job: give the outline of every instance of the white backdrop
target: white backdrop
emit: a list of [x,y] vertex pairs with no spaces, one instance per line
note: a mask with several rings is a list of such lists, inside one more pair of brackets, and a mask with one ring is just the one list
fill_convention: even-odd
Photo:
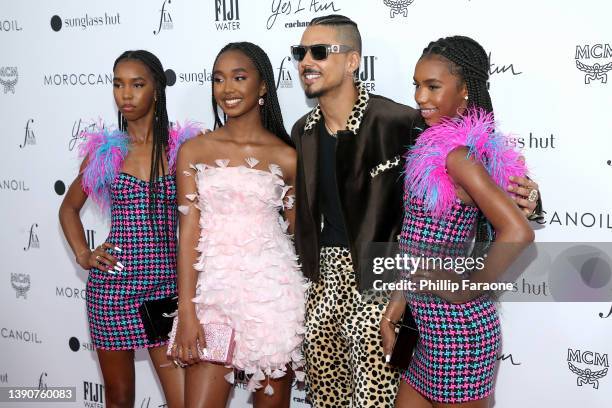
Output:
[[[610,241],[611,228],[612,122],[610,115],[612,80],[605,75],[612,62],[612,4],[604,0],[567,1],[437,0],[249,0],[27,1],[0,1],[0,131],[3,149],[0,165],[0,247],[3,266],[0,275],[0,386],[75,386],[78,401],[64,406],[101,407],[101,379],[87,329],[84,296],[86,273],[77,267],[61,233],[56,213],[66,188],[79,169],[75,146],[81,130],[100,118],[112,124],[117,120],[112,94],[112,62],[123,50],[144,48],[158,54],[174,84],[167,89],[170,120],[192,119],[211,125],[210,80],[212,62],[219,49],[228,42],[243,40],[255,41],[268,52],[278,79],[279,93],[287,129],[308,109],[288,47],[299,42],[305,23],[315,16],[337,11],[358,21],[364,41],[363,78],[375,92],[413,106],[412,69],[428,41],[452,34],[472,35],[491,53],[491,94],[502,130],[514,132],[518,144],[523,146],[534,178],[541,184],[547,218],[537,231],[537,241]],[[612,334],[609,303],[501,303],[504,338],[494,407],[546,406],[574,407],[578,402],[591,407],[608,407],[612,398],[612,378],[606,374],[598,383],[580,383],[577,375],[568,370],[568,361],[578,368],[599,371],[608,368]],[[145,352],[138,352],[136,407],[165,406]],[[89,204],[81,214],[92,247],[104,241],[108,228],[107,221]],[[248,393],[237,388],[230,407],[247,407]],[[303,392],[294,389],[292,407],[305,407]],[[395,14],[387,3],[404,3]],[[591,67],[598,72],[587,74],[576,66]]]

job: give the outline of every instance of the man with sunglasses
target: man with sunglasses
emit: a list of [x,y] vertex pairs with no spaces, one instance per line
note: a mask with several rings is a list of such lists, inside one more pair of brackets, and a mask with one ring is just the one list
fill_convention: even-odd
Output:
[[377,95],[369,94],[364,86],[355,80],[361,57],[361,38],[356,23],[344,16],[330,15],[313,19],[303,34],[300,45],[291,47],[292,56],[299,64],[299,73],[307,98],[317,98],[319,104],[293,126],[292,135],[297,151],[295,244],[304,275],[311,281],[306,308],[306,330],[304,346],[308,398],[314,408],[359,407],[393,408],[399,379],[398,371],[386,363],[379,328],[386,305],[384,294],[362,296],[359,289],[368,289],[368,282],[372,282],[372,267],[365,261],[369,244],[377,242],[396,242],[401,230],[403,213],[403,157],[424,125],[419,113],[414,109]]
[[421,116],[414,109],[367,92],[365,86],[355,81],[354,73],[358,70],[361,57],[361,38],[356,23],[344,16],[330,15],[313,19],[303,35],[300,44],[291,48],[292,56],[299,64],[299,73],[307,97],[318,99],[319,105],[295,124],[292,131],[298,154],[298,165],[296,183],[296,211],[295,242],[304,274],[312,283],[308,292],[304,352],[307,363],[307,390],[309,399],[314,408],[341,407],[393,407],[398,384],[399,372],[385,362],[379,330],[379,324],[386,305],[383,299],[366,298],[359,293],[359,286],[371,271],[366,265],[360,265],[366,244],[373,242],[397,242],[403,217],[401,171],[405,149],[414,141],[413,128]]

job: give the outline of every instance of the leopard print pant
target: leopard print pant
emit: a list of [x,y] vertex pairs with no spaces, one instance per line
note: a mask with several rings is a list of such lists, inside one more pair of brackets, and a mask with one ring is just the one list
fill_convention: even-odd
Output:
[[364,301],[357,288],[349,249],[337,247],[322,247],[320,264],[321,272],[319,281],[313,282],[308,291],[308,298],[306,310],[306,332],[304,342],[307,376],[307,395],[313,408],[337,408],[341,407],[364,408],[393,408],[399,382],[399,372],[385,363],[381,337],[379,331],[379,324],[386,305],[383,301]]

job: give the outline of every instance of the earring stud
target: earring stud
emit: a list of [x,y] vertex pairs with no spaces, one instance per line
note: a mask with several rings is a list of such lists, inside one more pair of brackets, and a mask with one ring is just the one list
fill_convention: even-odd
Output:
[[265,102],[263,97],[260,97],[258,101],[259,105],[262,106],[263,106]]

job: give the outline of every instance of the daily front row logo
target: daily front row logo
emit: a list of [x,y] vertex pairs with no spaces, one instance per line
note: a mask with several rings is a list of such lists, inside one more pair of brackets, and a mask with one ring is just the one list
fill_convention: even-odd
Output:
[[[606,63],[605,61],[599,61],[602,59],[612,59],[612,46],[609,44],[588,44],[583,46],[577,45],[576,48],[575,59],[577,68],[581,71],[585,73],[585,84],[589,84],[593,81],[598,81],[603,84],[607,83],[608,78],[607,73],[612,70],[612,61]],[[595,58],[599,62],[592,63],[582,62],[585,60],[590,60]]]
[[161,7],[159,21],[157,30],[154,30],[152,34],[157,35],[163,30],[169,30],[173,29],[173,22],[172,17],[170,13],[166,8],[171,4],[171,0],[164,0]]
[[396,15],[401,14],[405,17],[409,16],[408,15],[408,8],[415,0],[383,0],[384,4],[388,7],[390,7],[390,17],[394,19]]
[[[569,370],[577,376],[577,386],[591,385],[595,389],[599,389],[600,381],[602,379],[607,375],[609,366],[609,359],[608,354],[600,354],[599,352],[575,350],[568,348],[568,354],[567,358]],[[579,367],[586,364],[588,366],[584,368]]]

